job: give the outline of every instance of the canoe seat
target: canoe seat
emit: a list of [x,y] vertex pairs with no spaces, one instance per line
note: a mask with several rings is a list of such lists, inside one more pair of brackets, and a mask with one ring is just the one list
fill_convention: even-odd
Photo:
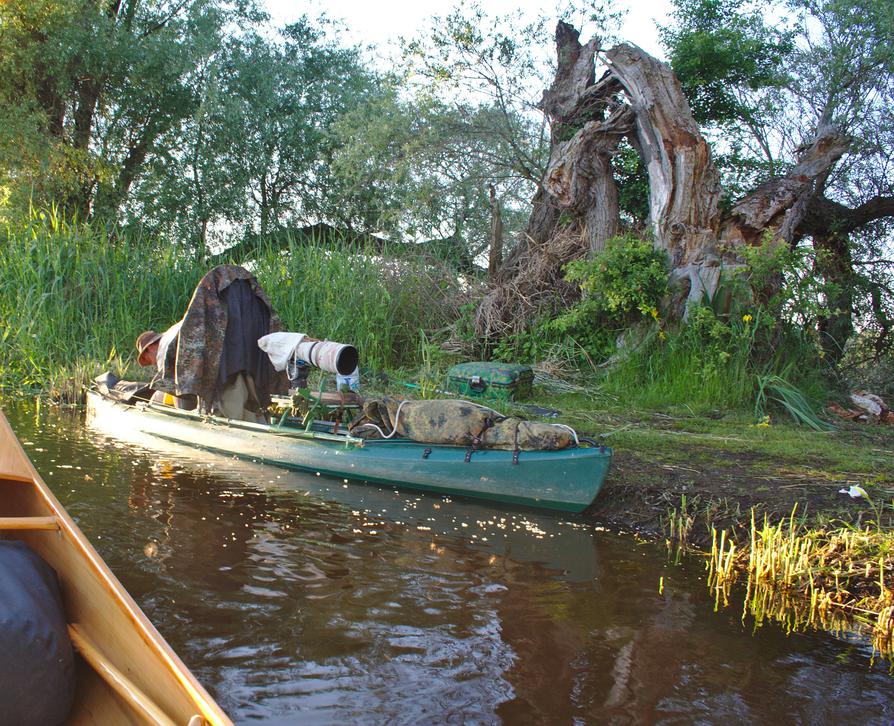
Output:
[[24,516],[22,517],[0,517],[0,531],[23,530],[59,530],[59,524],[56,516]]

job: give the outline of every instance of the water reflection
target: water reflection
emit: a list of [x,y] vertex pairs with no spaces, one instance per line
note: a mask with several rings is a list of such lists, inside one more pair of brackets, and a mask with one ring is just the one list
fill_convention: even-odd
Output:
[[[766,721],[891,723],[891,679],[883,665],[871,666],[865,644],[847,647],[825,634],[790,636],[770,627],[751,634],[732,612],[714,614],[697,567],[668,568],[661,550],[598,529],[592,522],[405,493],[297,474],[170,445],[83,428],[77,412],[43,411],[37,418],[28,407],[11,410],[13,424],[45,478],[166,638],[236,720],[276,724],[359,723],[611,723],[615,724]],[[665,578],[665,594],[657,593],[660,576]]]

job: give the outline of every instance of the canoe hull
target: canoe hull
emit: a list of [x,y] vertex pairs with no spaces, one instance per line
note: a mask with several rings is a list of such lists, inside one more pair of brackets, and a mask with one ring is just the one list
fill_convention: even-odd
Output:
[[281,429],[162,409],[151,405],[132,406],[107,399],[93,391],[88,395],[88,417],[102,421],[104,429],[138,431],[165,440],[291,469],[306,471],[323,475],[397,487],[562,511],[579,512],[589,506],[601,489],[611,462],[612,451],[606,447],[580,448],[557,451],[522,451],[514,465],[512,451],[476,450],[466,462],[468,450],[462,447],[429,445],[405,441],[368,441],[360,446],[324,439],[298,438]]
[[77,681],[74,706],[67,723],[106,726],[110,724],[209,724],[227,726],[232,724],[142,612],[37,473],[5,419],[0,412],[0,539],[24,541],[56,571],[59,579],[68,626],[77,654],[76,667]]

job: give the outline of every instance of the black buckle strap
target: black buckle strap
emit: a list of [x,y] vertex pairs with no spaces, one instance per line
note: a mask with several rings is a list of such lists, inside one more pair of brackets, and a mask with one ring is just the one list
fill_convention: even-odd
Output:
[[512,459],[512,465],[518,465],[519,461],[520,450],[519,445],[519,433],[520,421],[516,423],[514,434],[514,447]]
[[465,460],[466,464],[470,462],[473,453],[478,450],[483,440],[483,437],[488,428],[492,427],[495,423],[495,420],[491,417],[486,417],[482,427],[477,434],[472,436],[470,448],[466,451]]

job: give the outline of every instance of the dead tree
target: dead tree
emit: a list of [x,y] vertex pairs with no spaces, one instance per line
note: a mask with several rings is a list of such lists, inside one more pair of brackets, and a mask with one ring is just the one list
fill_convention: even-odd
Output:
[[[547,170],[535,197],[527,228],[495,279],[497,283],[483,300],[477,318],[479,332],[486,338],[520,330],[534,317],[564,304],[575,292],[563,282],[561,268],[568,260],[599,252],[621,227],[618,193],[610,161],[625,137],[643,158],[649,181],[649,223],[654,244],[668,252],[670,278],[681,292],[674,312],[683,315],[687,301],[698,301],[716,291],[722,268],[741,264],[738,248],[759,242],[767,231],[780,240],[791,244],[799,235],[818,184],[848,147],[848,140],[831,128],[822,128],[812,143],[804,147],[793,170],[746,195],[725,217],[720,210],[720,176],[671,67],[632,44],[621,44],[603,51],[596,37],[582,46],[576,29],[561,21],[556,29],[557,73],[540,104],[551,125],[551,152]],[[597,81],[596,62],[606,69]]]
[[502,264],[503,236],[503,224],[500,203],[496,195],[496,190],[494,184],[489,184],[489,198],[491,210],[491,236],[489,253],[488,272],[488,281],[494,281]]

